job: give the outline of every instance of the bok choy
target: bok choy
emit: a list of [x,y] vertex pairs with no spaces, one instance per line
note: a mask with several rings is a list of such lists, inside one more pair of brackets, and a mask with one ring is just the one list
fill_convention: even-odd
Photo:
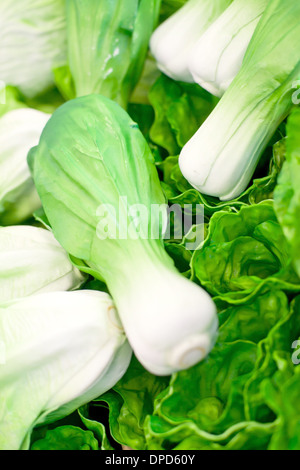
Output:
[[189,68],[189,55],[194,46],[197,41],[207,29],[231,3],[232,0],[190,0],[185,4],[179,10],[164,21],[154,32],[151,38],[150,47],[152,54],[156,60],[159,69],[168,76],[176,80],[193,83],[194,79]]
[[22,222],[32,215],[34,211],[40,207],[41,203],[34,185],[27,163],[27,154],[31,147],[37,144],[44,126],[50,117],[49,114],[34,109],[26,108],[20,108],[11,110],[0,117],[0,225],[12,225]]
[[42,93],[54,85],[53,69],[66,63],[66,25],[65,0],[1,0],[0,5],[0,80],[6,84],[18,87],[23,94],[30,98]]
[[161,0],[110,0],[66,0],[68,49],[68,67],[70,75],[62,69],[61,76],[57,76],[59,86],[64,88],[64,81],[71,82],[74,89],[67,92],[69,98],[95,93],[99,93],[118,102],[125,107],[142,73],[148,49],[150,37],[158,19],[160,8]]
[[110,297],[106,293],[82,290],[75,292],[55,292],[33,295],[0,307],[0,450],[28,450],[32,430],[36,426],[55,421],[68,415],[87,402],[94,399],[115,385],[125,372],[129,364],[132,354]]
[[241,194],[247,187],[252,177],[260,157],[280,124],[289,113],[293,106],[294,83],[300,78],[300,60],[298,51],[300,39],[300,3],[293,0],[271,0],[268,5],[256,29],[248,48],[240,71],[212,113],[196,133],[182,149],[179,160],[180,170],[189,183],[201,192],[225,200],[233,199]]
[[51,232],[42,228],[31,226],[21,226],[0,227],[0,305],[6,302],[11,301],[37,293],[53,291],[65,291],[77,289],[85,282],[86,276],[73,266],[69,259],[68,255],[56,240]]
[[[146,140],[136,124],[118,104],[100,95],[90,95],[69,101],[56,110],[43,131],[39,145],[29,152],[29,161],[34,180],[50,225],[56,238],[81,269],[106,282],[108,289],[114,300],[127,336],[136,356],[149,371],[158,375],[168,375],[175,371],[188,368],[206,357],[215,343],[218,323],[215,304],[205,290],[180,274],[164,248],[164,236],[167,219],[167,207],[151,152]],[[156,208],[160,208],[158,216],[152,215]]]
[[214,95],[221,97],[227,89],[239,71],[241,67],[247,48],[259,21],[269,1],[270,0],[234,0],[231,4],[212,24],[203,34],[191,50],[189,62],[189,69],[193,77],[194,81]]

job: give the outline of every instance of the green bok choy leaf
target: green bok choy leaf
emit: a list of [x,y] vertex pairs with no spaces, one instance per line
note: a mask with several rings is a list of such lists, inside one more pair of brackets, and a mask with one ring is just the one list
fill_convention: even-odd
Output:
[[[68,65],[74,89],[73,94],[69,94],[69,98],[98,93],[114,100],[126,107],[130,96],[134,89],[142,73],[148,49],[149,40],[158,19],[161,4],[161,0],[114,0],[110,1],[104,0],[67,0]],[[64,85],[63,73],[57,85]]]

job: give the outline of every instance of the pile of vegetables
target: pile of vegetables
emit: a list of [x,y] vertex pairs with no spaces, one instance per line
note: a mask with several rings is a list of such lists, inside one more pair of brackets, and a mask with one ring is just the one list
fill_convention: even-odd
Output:
[[0,81],[1,85],[0,132],[0,450],[300,450],[300,410],[297,397],[300,386],[300,206],[300,3],[296,0],[18,0],[2,0],[0,7]]

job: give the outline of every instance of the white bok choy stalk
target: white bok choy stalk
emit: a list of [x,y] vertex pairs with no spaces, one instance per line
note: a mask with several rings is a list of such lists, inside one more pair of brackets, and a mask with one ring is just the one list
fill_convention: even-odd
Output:
[[189,61],[189,68],[195,82],[208,91],[216,96],[221,97],[227,89],[239,71],[241,67],[247,48],[259,21],[269,1],[270,0],[234,0],[231,4],[214,22],[203,34],[191,50]]
[[152,54],[156,60],[158,68],[164,73],[175,80],[192,83],[195,82],[189,69],[189,56],[191,49],[206,30],[232,2],[232,0],[189,0],[184,6],[162,23],[158,27],[152,35],[150,42],[150,49]]
[[31,108],[21,108],[9,111],[0,118],[0,225],[12,225],[22,222],[32,215],[34,211],[41,207],[41,202],[34,185],[27,163],[27,154],[31,147],[38,143],[41,133],[46,123],[49,119],[51,115]]
[[0,427],[0,450],[28,450],[30,443],[30,437],[34,427],[56,421],[70,414],[79,407],[98,397],[115,385],[125,372],[130,362],[132,352],[118,318],[111,298],[105,292],[79,290],[75,292],[56,292],[37,294],[7,305],[0,307]]
[[65,0],[1,0],[0,5],[0,81],[18,88],[26,96],[30,98],[41,94],[54,84],[53,69],[65,64],[67,58],[66,45],[67,41],[66,26]]
[[0,305],[24,297],[37,293],[53,291],[63,291],[74,290],[80,287],[86,279],[86,275],[80,272],[71,262],[67,253],[59,244],[53,235],[50,231],[42,228],[31,226],[19,226],[0,227]]
[[116,306],[129,341],[137,357],[147,370],[157,375],[167,375],[192,366],[207,356],[215,344],[218,325],[218,319],[214,302],[206,291],[179,273],[164,247],[167,213],[167,206],[151,151],[143,134],[124,109],[115,102],[103,96],[95,94],[70,100],[56,110],[44,129],[38,146],[29,152],[29,164],[48,220],[55,237],[82,270],[86,267],[97,278],[105,282]]
[[256,29],[248,48],[240,71],[211,114],[201,127],[182,149],[179,159],[179,165],[182,173],[192,186],[205,194],[217,197],[224,201],[236,198],[247,188],[259,160],[278,127],[294,106],[293,99],[296,84],[300,78],[300,59],[299,54],[300,32],[300,3],[293,0],[271,0],[268,5]]

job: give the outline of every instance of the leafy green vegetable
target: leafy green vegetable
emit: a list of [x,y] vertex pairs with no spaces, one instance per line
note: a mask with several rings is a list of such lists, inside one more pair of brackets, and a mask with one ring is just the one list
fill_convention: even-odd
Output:
[[107,421],[102,418],[105,423],[105,426],[103,423],[91,418],[89,411],[90,407],[90,403],[79,408],[78,413],[86,429],[90,430],[101,444],[101,450],[114,450],[108,438],[106,426],[108,427]]
[[[0,7],[0,144],[0,449],[63,450],[216,450],[300,450],[299,366],[300,362],[299,153],[300,114],[298,109],[300,76],[298,47],[300,9],[296,0],[128,0],[73,0],[3,0]],[[182,169],[181,156],[200,131],[207,131],[195,150],[196,169],[211,187],[199,186]],[[206,166],[212,154],[224,156],[218,174],[214,165]],[[214,85],[221,99],[195,83]],[[191,58],[187,51],[193,47],[199,57]],[[26,162],[27,151],[35,145],[29,153],[31,176]],[[190,216],[187,228],[183,216]]]
[[[148,53],[145,62],[143,71],[141,76],[134,90],[130,97],[129,106],[139,104],[143,104],[150,105],[149,98],[149,93],[151,88],[160,75],[160,71],[157,69],[155,61],[148,51]],[[151,105],[151,112],[153,112]],[[128,110],[129,114],[130,112],[129,108]]]
[[[290,254],[274,212],[272,201],[266,202],[244,207],[237,213],[218,211],[210,219],[210,232],[202,248],[193,255],[192,264],[196,272],[202,272],[210,264],[202,262],[200,253],[210,247],[220,247],[219,253],[226,259],[226,244],[230,245],[233,257],[228,262],[232,270],[226,269],[221,280],[213,281],[212,286],[220,285],[224,292],[215,298],[219,311],[220,328],[217,344],[205,361],[188,370],[173,375],[165,389],[158,395],[149,394],[147,402],[150,410],[143,419],[141,432],[146,442],[142,445],[130,440],[132,448],[176,450],[271,449],[297,448],[297,425],[300,415],[296,412],[294,418],[281,405],[283,383],[297,394],[298,379],[297,368],[292,362],[292,344],[299,336],[300,296],[290,304],[284,289],[289,295],[300,291],[299,281],[290,264]],[[111,415],[111,430],[116,426],[121,415],[121,399],[114,395],[114,406]],[[123,394],[124,378],[135,374],[131,366],[122,380],[114,389],[114,393]],[[243,241],[240,246],[247,248],[243,257],[238,256],[241,251],[234,252],[234,245],[239,238]],[[124,435],[115,434],[116,442],[130,441],[129,431]],[[256,270],[255,275],[241,276],[242,269]],[[220,259],[206,255],[214,266],[220,266]],[[269,391],[271,386],[280,387],[275,398]],[[122,415],[127,415],[131,407],[123,404]],[[252,243],[257,243],[256,251],[252,254]],[[279,379],[286,369],[287,379]],[[263,261],[258,256],[259,249],[263,254]],[[270,269],[267,274],[262,271]]]
[[[151,393],[143,396],[142,402],[150,411],[139,421],[140,435],[144,434],[145,447],[140,447],[144,440],[131,440],[132,430],[139,427],[127,418],[134,405],[122,401],[121,395],[126,392],[127,382],[126,378],[136,374],[132,364],[123,378],[108,396],[107,401],[111,402],[111,429],[122,429],[122,435],[115,433],[115,438],[118,442],[129,441],[134,449],[162,450],[265,450],[269,449],[282,450],[297,448],[299,413],[297,412],[298,368],[291,363],[291,344],[299,335],[300,296],[290,304],[285,294],[278,290],[271,290],[252,299],[242,306],[229,306],[220,312],[220,336],[216,347],[207,359],[190,370],[180,372],[172,376],[165,388],[160,388],[160,393]],[[134,404],[138,402],[138,392],[143,389],[140,385],[136,394]],[[284,406],[281,400],[283,396],[287,398]],[[121,416],[126,417],[122,425]],[[130,422],[131,426],[126,428],[125,424]],[[261,326],[256,329],[251,324]],[[136,388],[130,387],[132,394]],[[287,396],[291,393],[291,402]]]
[[195,43],[220,14],[229,6],[232,0],[188,0],[180,9],[170,16],[156,29],[151,38],[150,45],[151,51],[157,62],[158,68],[168,76],[176,80],[191,83],[194,81],[191,73],[189,69],[189,54]]
[[[196,363],[209,353],[214,343],[217,326],[215,306],[207,292],[180,274],[164,248],[164,237],[168,215],[165,198],[162,191],[150,149],[138,126],[118,104],[100,95],[91,95],[69,101],[56,111],[44,129],[39,145],[30,152],[29,159],[32,172],[45,212],[56,238],[82,269],[86,266],[95,277],[105,282],[116,304],[128,338],[136,355],[148,370],[159,375],[166,375]],[[153,207],[160,210],[153,216]]]
[[32,430],[34,426],[55,421],[71,413],[79,407],[110,389],[124,374],[130,362],[131,351],[110,297],[105,293],[81,290],[76,292],[54,292],[38,294],[2,305],[0,309],[0,328],[1,348],[0,387],[1,409],[0,432],[0,450],[13,450],[28,449]]
[[299,383],[299,368],[294,368],[293,372],[288,375],[285,371],[278,371],[273,378],[265,381],[263,385],[263,391],[266,401],[271,409],[277,414],[280,420],[280,426],[275,431],[272,436],[269,447],[269,450],[299,450],[300,446],[299,439],[299,412],[300,414],[298,397]]
[[292,0],[271,0],[268,5],[256,29],[248,48],[240,71],[209,117],[183,149],[180,154],[179,163],[182,173],[192,186],[201,192],[227,201],[237,197],[246,189],[262,154],[281,122],[285,119],[293,107],[294,83],[300,78],[300,66],[298,48],[300,37],[300,4]]
[[280,320],[282,316],[282,312],[286,310],[286,295],[281,290],[272,289],[264,293],[253,298],[239,305],[228,306],[226,303],[224,309],[220,308],[219,316],[221,325],[218,341],[221,343],[238,341],[241,339],[257,343],[265,338],[269,332]]
[[160,23],[164,21],[170,16],[172,15],[188,1],[189,0],[162,0],[160,14]]
[[[68,69],[60,69],[60,74],[56,75],[57,83],[69,98],[91,94],[98,93],[115,100],[123,106],[127,107],[128,100],[136,85],[142,73],[148,49],[149,39],[158,19],[161,0],[126,0],[128,1],[115,0],[108,2],[104,0],[67,0]],[[70,85],[70,74],[73,80],[75,95],[72,93],[72,85]]]
[[203,88],[220,97],[223,95],[239,71],[249,44],[258,23],[269,1],[270,0],[234,0],[226,9],[210,26],[200,37],[191,50],[188,63],[189,69],[195,82]]
[[200,250],[195,251],[192,261],[193,273],[204,287],[212,294],[220,299],[232,302],[241,303],[259,291],[264,291],[272,286],[292,292],[300,292],[300,280],[293,269],[289,247],[275,214],[272,201],[266,201],[250,206],[243,206],[238,213],[229,213],[225,211],[218,211],[210,218],[209,233]]
[[153,142],[167,151],[169,155],[175,156],[194,134],[202,123],[203,123],[215,106],[218,100],[213,97],[196,85],[175,82],[162,74],[153,85],[149,93],[149,100],[155,112],[155,120],[150,131],[150,137]]
[[274,206],[276,214],[282,227],[284,233],[289,243],[295,268],[300,277],[300,228],[299,224],[300,202],[300,188],[299,184],[300,174],[300,136],[299,132],[300,126],[300,110],[296,109],[289,118],[287,127],[286,154],[286,161],[283,166],[275,192],[274,197]]
[[61,426],[51,430],[47,431],[45,438],[35,441],[33,445],[31,446],[31,450],[99,450],[98,442],[91,431],[85,431],[80,428],[73,426]]
[[154,376],[144,369],[134,356],[133,357],[130,366],[125,374],[115,387],[110,391],[101,396],[98,400],[93,401],[89,406],[91,411],[98,407],[108,406],[110,414],[110,431],[115,441],[120,444],[125,445],[138,450],[146,449],[146,444],[144,430],[144,423],[147,416],[153,412],[153,402],[156,397],[168,384],[168,378]]
[[80,288],[83,284],[86,278],[79,270],[72,265],[67,254],[55,239],[52,233],[44,229],[32,226],[9,226],[11,227],[0,227],[0,304],[40,292],[61,291],[74,290]]
[[2,0],[0,7],[1,34],[0,61],[0,79],[7,85],[18,87],[23,94],[31,98],[42,93],[54,84],[53,69],[64,64],[66,60],[66,31],[65,0],[20,0],[16,2],[12,0]]
[[[265,200],[273,199],[274,190],[277,184],[277,180],[284,161],[286,152],[285,139],[283,138],[274,144],[270,143],[268,150],[265,154],[267,163],[256,173],[257,177],[254,178],[251,186],[237,198],[233,200],[222,202],[216,198],[204,195],[193,189],[183,176],[180,170],[178,162],[178,157],[169,156],[161,162],[157,163],[158,168],[162,173],[162,185],[166,195],[170,204],[178,204],[184,207],[184,204],[203,205],[205,209],[206,216],[209,217],[214,213],[221,210],[228,210],[235,211],[245,205],[256,204]],[[269,155],[270,151],[272,155],[270,159]],[[265,173],[267,176],[260,176]]]
[[0,117],[4,116],[8,112],[16,109],[25,108],[26,106],[23,101],[23,97],[18,89],[14,87],[10,86],[7,86],[3,87],[3,102],[1,102],[0,109]]
[[24,108],[10,110],[0,118],[0,225],[10,225],[22,222],[31,216],[35,210],[41,206],[41,202],[36,191],[27,163],[27,154],[31,147],[37,144],[44,126],[51,116],[36,109]]

